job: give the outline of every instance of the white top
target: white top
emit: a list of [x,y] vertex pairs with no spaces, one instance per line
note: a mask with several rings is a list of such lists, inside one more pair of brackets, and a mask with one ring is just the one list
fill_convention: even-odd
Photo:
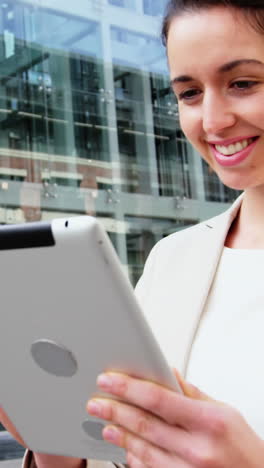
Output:
[[264,439],[264,321],[264,250],[250,250],[230,249],[225,246],[206,305],[201,323],[193,346],[187,373],[187,379],[213,398],[229,403],[243,414],[247,421],[260,437]]

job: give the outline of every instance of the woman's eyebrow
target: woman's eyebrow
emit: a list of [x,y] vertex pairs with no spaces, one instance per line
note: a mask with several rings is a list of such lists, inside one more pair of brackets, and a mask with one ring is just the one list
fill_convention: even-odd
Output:
[[[243,65],[248,64],[255,64],[264,67],[264,63],[258,60],[254,59],[238,59],[240,60],[235,60],[222,65],[217,71],[219,73],[225,73],[231,71],[236,68]],[[170,81],[170,85],[172,86],[178,83],[186,83],[191,81],[195,81],[196,80],[192,77],[188,75],[180,75],[175,77]]]
[[238,59],[240,60],[235,60],[227,63],[221,66],[218,70],[219,73],[223,73],[231,71],[235,68],[246,64],[255,64],[260,65],[264,67],[264,63],[258,60],[254,59]]
[[184,75],[180,75],[180,76],[173,78],[170,82],[170,86],[172,86],[177,83],[185,83],[187,82],[194,81],[194,78],[190,77],[192,76]]

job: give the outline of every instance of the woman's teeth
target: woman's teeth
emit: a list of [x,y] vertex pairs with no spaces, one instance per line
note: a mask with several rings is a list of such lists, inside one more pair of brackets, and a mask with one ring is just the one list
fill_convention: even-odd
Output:
[[240,151],[241,151],[251,144],[254,140],[253,138],[249,138],[233,144],[226,146],[215,145],[216,150],[220,153],[227,156],[230,155],[232,155]]

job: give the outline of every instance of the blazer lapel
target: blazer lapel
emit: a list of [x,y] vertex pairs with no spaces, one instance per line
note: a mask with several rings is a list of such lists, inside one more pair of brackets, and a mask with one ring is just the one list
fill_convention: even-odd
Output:
[[200,227],[199,250],[197,247],[198,243],[194,241],[193,246],[190,246],[186,259],[183,273],[186,278],[186,285],[188,285],[188,291],[184,288],[184,296],[181,302],[184,307],[181,323],[181,338],[178,349],[177,363],[184,376],[185,376],[190,355],[191,349],[202,315],[203,310],[209,293],[223,248],[228,231],[239,210],[243,196],[242,194],[235,202],[229,210],[207,222],[202,223]]

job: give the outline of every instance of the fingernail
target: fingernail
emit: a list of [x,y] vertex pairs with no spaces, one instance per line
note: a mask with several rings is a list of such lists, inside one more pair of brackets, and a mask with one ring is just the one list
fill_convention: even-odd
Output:
[[103,431],[103,436],[107,441],[112,442],[118,443],[120,438],[121,433],[120,432],[118,429],[113,426],[108,426],[110,427],[106,427]]
[[99,402],[92,400],[90,400],[87,405],[87,409],[89,413],[93,415],[100,416],[102,412],[102,406]]
[[110,390],[112,386],[112,380],[110,376],[105,374],[102,374],[98,376],[97,381],[97,385],[101,388],[105,390]]

